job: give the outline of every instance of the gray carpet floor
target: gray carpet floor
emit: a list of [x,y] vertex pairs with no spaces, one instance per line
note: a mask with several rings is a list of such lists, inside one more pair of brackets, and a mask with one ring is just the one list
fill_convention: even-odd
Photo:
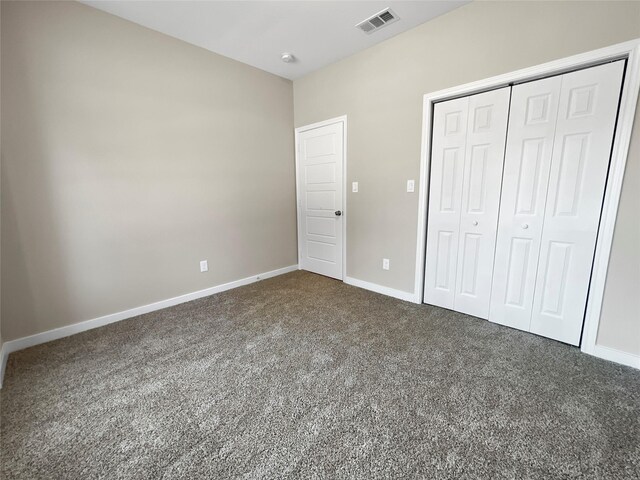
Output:
[[578,478],[631,479],[640,477],[640,371],[590,357],[569,346],[439,308],[409,304],[302,271],[278,277],[11,354],[1,395],[2,478],[112,478],[515,478]]

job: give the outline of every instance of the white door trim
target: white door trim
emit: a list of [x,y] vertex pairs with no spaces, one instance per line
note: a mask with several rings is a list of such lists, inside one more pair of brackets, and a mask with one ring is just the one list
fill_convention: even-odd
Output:
[[303,224],[301,214],[300,192],[301,188],[299,182],[299,161],[300,147],[299,136],[302,132],[338,123],[343,123],[343,183],[342,187],[343,193],[343,201],[341,221],[343,223],[342,250],[342,281],[347,277],[346,263],[347,255],[347,217],[348,213],[347,200],[347,115],[337,117],[296,128],[295,129],[295,160],[296,194],[297,228],[298,250],[298,268],[301,269],[301,240],[302,236],[301,227]]
[[627,64],[609,172],[597,241],[581,345],[581,350],[586,353],[597,354],[596,340],[615,224],[640,85],[640,39],[633,40],[528,68],[424,95],[423,108],[422,144],[420,166],[419,197],[415,281],[413,298],[416,303],[422,303],[426,233],[427,193],[428,189],[433,105],[438,102],[566,72],[620,59],[627,59]]

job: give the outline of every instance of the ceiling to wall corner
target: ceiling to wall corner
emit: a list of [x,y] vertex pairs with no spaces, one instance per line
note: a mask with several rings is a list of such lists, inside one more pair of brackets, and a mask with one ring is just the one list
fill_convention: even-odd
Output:
[[[419,1],[267,1],[178,1],[84,0],[83,3],[165,34],[288,79],[295,79],[374,45],[468,3],[471,0]],[[389,7],[401,19],[367,34],[355,26],[360,22]],[[285,51],[294,55],[295,61],[285,64],[280,57]]]

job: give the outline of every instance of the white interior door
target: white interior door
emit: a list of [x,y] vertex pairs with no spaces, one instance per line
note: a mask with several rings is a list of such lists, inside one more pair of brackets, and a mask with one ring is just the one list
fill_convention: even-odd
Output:
[[344,143],[344,121],[339,121],[327,125],[298,132],[298,150],[297,173],[299,217],[298,236],[301,269],[339,279],[343,278],[343,181]]
[[575,345],[579,344],[580,340],[597,234],[612,145],[624,67],[624,60],[563,75],[541,245],[540,256],[530,331],[551,338]]
[[454,308],[458,246],[466,140],[469,96],[436,104],[434,109],[433,133],[428,214],[427,243],[426,255],[424,297],[426,303],[450,309]]
[[462,189],[462,197],[458,246],[455,301],[454,310],[487,319],[489,310],[498,217],[509,109],[510,88],[508,87],[469,97],[468,122]]
[[512,93],[503,179],[501,206],[499,218],[492,293],[489,319],[493,322],[528,331],[530,326],[546,200],[562,77],[558,76],[513,86]]
[[488,318],[495,241],[509,104],[509,87],[502,89],[435,104],[433,130],[425,273],[424,301],[430,304],[456,310],[483,318]]

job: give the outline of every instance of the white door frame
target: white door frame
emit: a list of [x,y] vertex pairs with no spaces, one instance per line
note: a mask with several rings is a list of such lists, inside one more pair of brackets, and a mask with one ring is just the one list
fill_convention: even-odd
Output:
[[300,134],[306,131],[338,123],[343,123],[343,183],[342,187],[343,193],[343,197],[342,214],[340,220],[343,226],[342,247],[342,281],[347,277],[346,265],[347,243],[347,182],[347,116],[344,115],[301,127],[295,128],[295,159],[296,193],[297,225],[298,261],[298,269],[301,269],[301,244],[302,234],[301,229],[303,224],[302,217],[300,195],[301,188],[299,174],[300,170],[299,165],[300,157],[300,143],[299,138]]
[[[599,356],[623,363],[628,363],[619,357],[614,359],[608,348],[596,345],[596,341],[613,236],[620,196],[640,86],[640,39],[633,40],[528,68],[424,95],[423,106],[422,144],[420,166],[419,198],[414,303],[422,303],[423,292],[426,233],[427,196],[429,176],[433,106],[438,102],[567,72],[619,59],[627,59],[627,64],[609,171],[595,253],[582,337],[581,350],[586,353]],[[635,368],[640,368],[633,359]]]

